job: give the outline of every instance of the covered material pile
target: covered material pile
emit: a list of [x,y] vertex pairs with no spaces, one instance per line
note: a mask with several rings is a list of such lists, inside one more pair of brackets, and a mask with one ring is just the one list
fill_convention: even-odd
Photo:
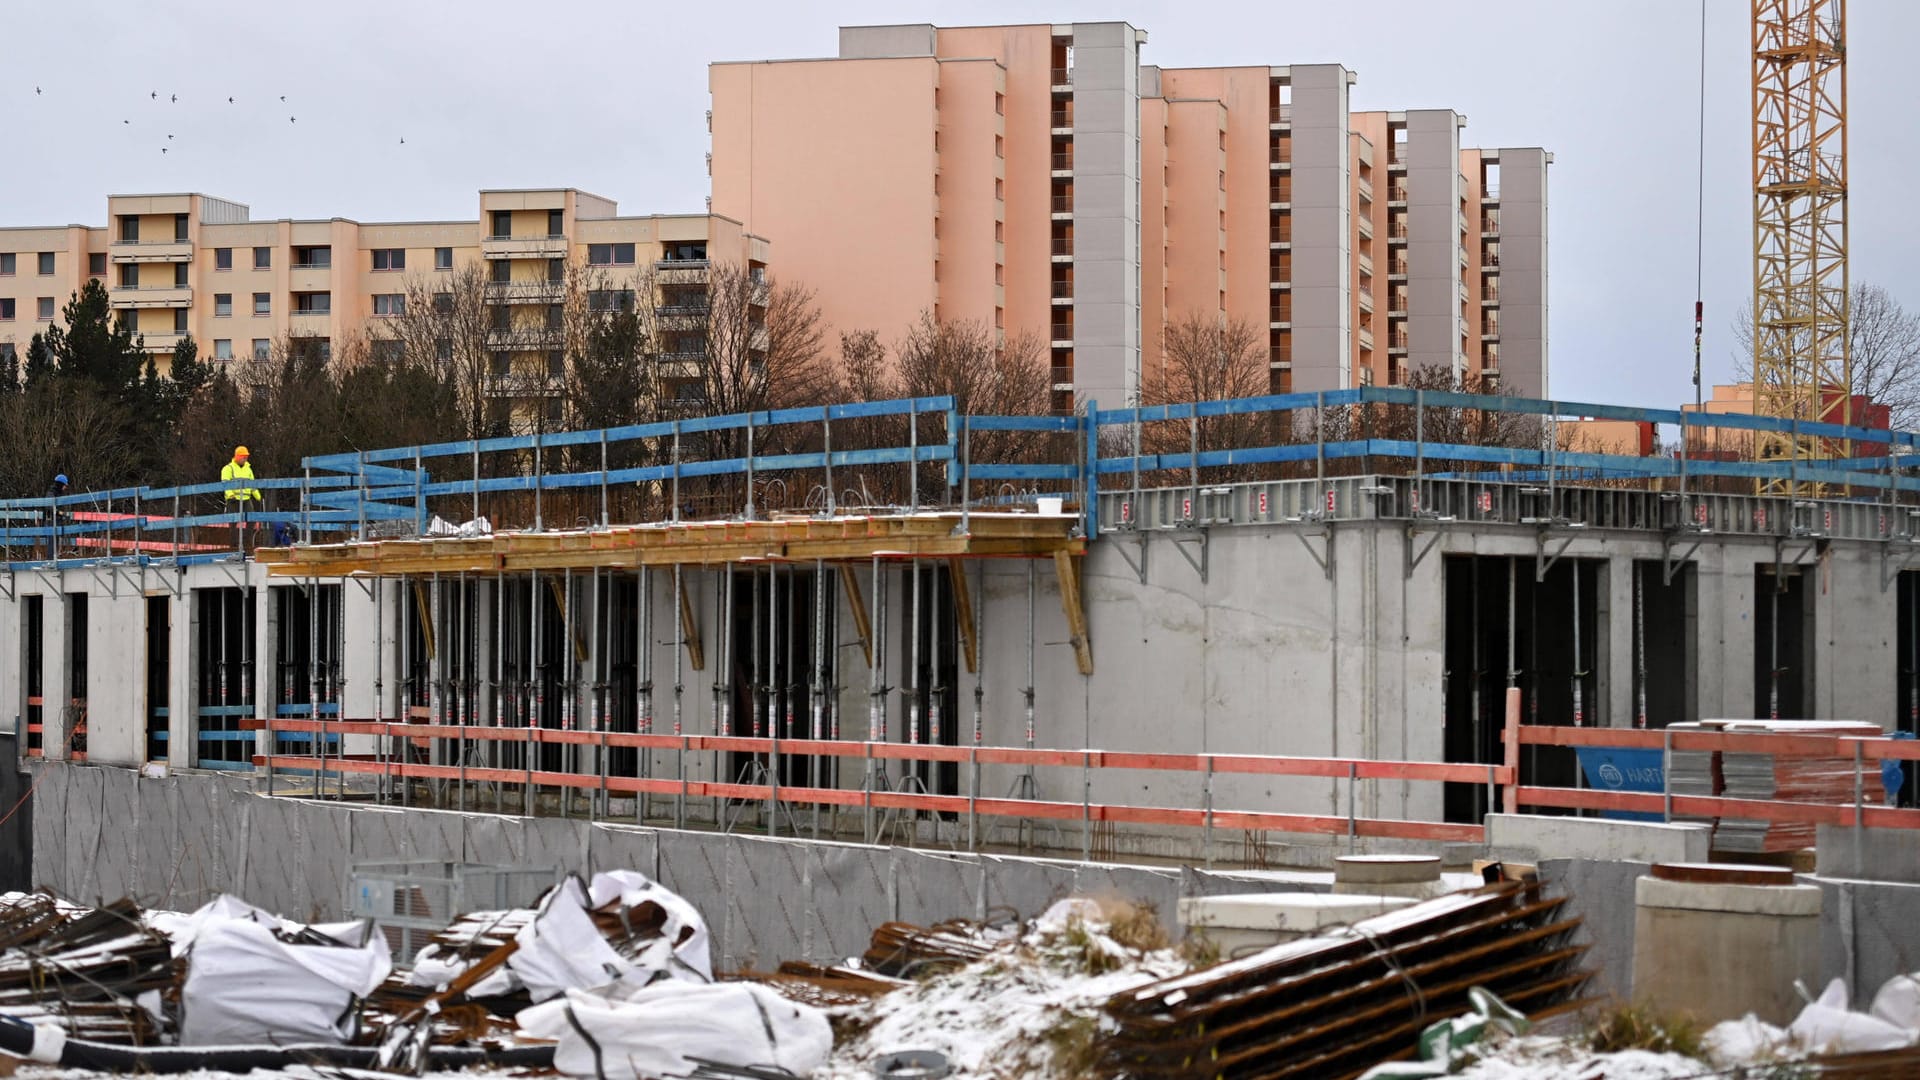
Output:
[[1564,915],[1565,896],[1548,896],[1538,883],[1501,882],[1473,891],[1456,893],[1190,974],[1181,975],[1116,995],[1105,1009],[1116,1029],[1101,1042],[1100,1062],[1110,1072],[1136,1076],[1255,1078],[1351,1076],[1380,1061],[1410,1056],[1425,1025],[1469,1010],[1468,990],[1482,987],[1531,1016],[1552,1014],[1577,1004],[1590,974],[1579,966],[1586,947],[1571,940],[1581,920]]
[[[1672,777],[1674,794],[1832,805],[1852,804],[1855,799],[1856,764],[1851,757],[1786,756],[1765,752],[1717,751],[1674,751]],[[1771,822],[1755,819],[1724,817],[1714,821],[1713,847],[1722,852],[1753,853],[1794,851],[1815,845],[1817,825],[1806,821]],[[1872,737],[1884,734],[1877,725],[1850,721],[1758,720],[1714,720],[1670,725],[1671,730],[1784,735],[1855,736]],[[1867,780],[1877,788],[1878,773]]]

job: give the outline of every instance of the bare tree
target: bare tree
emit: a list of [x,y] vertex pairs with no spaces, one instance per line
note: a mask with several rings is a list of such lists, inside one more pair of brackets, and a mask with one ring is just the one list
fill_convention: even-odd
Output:
[[[1920,314],[1910,312],[1884,287],[1867,283],[1853,285],[1848,336],[1851,355],[1851,392],[1889,409],[1891,425],[1895,430],[1912,430],[1920,425]],[[1744,382],[1753,380],[1753,314],[1749,306],[1736,315],[1732,328],[1736,350],[1734,358],[1735,375]]]
[[389,362],[400,359],[443,366],[458,391],[457,407],[462,438],[476,439],[505,434],[501,413],[493,403],[505,356],[493,347],[495,311],[503,306],[489,302],[490,289],[501,299],[502,284],[491,282],[488,269],[476,264],[429,276],[416,275],[406,282],[402,312],[378,319],[369,331],[368,352],[371,359]]
[[[1161,366],[1149,374],[1142,388],[1142,405],[1159,406],[1230,400],[1267,394],[1269,385],[1268,356],[1262,334],[1246,321],[1190,313],[1169,324],[1164,332]],[[1183,452],[1191,447],[1202,452],[1288,442],[1292,426],[1288,418],[1272,412],[1201,418],[1192,425],[1183,422],[1154,424],[1142,432],[1142,450],[1149,453]],[[1250,471],[1236,468],[1219,479],[1252,478]]]

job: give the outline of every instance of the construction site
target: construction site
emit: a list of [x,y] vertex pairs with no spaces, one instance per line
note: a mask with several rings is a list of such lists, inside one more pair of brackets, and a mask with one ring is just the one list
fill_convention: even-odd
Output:
[[[0,899],[0,1011],[37,1027],[0,1026],[0,1052],[104,1072],[341,1066],[413,1071],[526,1065],[586,1076],[1359,1076],[1385,1061],[1443,1076],[1485,1055],[1547,1053],[1526,1032],[1618,1001],[1694,1014],[1705,1039],[1644,1044],[1648,1060],[1508,1058],[1523,1075],[1735,1076],[1779,1060],[1830,1076],[1911,1075],[1920,1047],[1920,854],[1920,434],[1876,422],[1849,369],[1843,22],[1839,0],[1754,0],[1754,374],[1748,413],[1368,385],[1170,404],[1079,400],[1061,415],[978,415],[939,395],[313,455],[296,476],[247,479],[266,499],[235,511],[229,481],[1,501],[0,682],[21,774],[0,784],[20,895]],[[313,1000],[313,1023],[255,1021],[196,970],[234,923],[275,927],[274,949],[327,949],[360,965]],[[665,1033],[695,1008],[766,1021],[765,1054],[738,1062]],[[1638,454],[1572,437],[1596,423],[1640,432]],[[291,1043],[305,1054],[207,1057],[206,1047]],[[1051,975],[1003,984],[1010,956]],[[726,998],[671,998],[678,978]]]

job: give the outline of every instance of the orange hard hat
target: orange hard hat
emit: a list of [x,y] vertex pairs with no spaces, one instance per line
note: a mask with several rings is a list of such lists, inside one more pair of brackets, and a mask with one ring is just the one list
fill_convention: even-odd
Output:
[[234,449],[233,455],[236,459],[250,457],[247,446],[241,445]]

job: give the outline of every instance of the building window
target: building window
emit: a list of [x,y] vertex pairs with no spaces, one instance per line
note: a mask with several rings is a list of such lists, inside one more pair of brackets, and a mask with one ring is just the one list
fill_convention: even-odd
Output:
[[0,276],[14,276],[16,272],[16,266],[17,258],[15,253],[0,253]]
[[490,264],[490,282],[497,284],[511,284],[511,263],[507,260],[492,260]]
[[118,287],[124,289],[133,289],[139,287],[139,269],[137,265],[131,264],[122,264],[119,268],[119,280]]
[[371,358],[376,362],[390,364],[400,363],[404,356],[404,343],[394,339],[377,339],[370,343]]
[[53,297],[39,297],[37,301],[37,317],[39,321],[48,322],[53,321],[55,309],[55,301]]
[[173,327],[173,334],[186,334],[188,330],[188,311],[183,308],[178,308],[174,310]]
[[255,269],[269,269],[272,264],[271,256],[273,250],[268,246],[255,246],[253,250],[253,265]]
[[510,211],[496,211],[491,212],[491,237],[497,239],[503,239],[510,238],[512,233],[512,216]]
[[6,364],[10,365],[17,361],[17,355],[15,347],[12,343],[0,343],[0,364]]
[[176,213],[174,217],[174,238],[176,242],[183,242],[189,240],[189,216],[184,213]]
[[215,317],[230,317],[232,313],[232,293],[215,293],[214,298],[214,311]]
[[174,288],[187,288],[189,284],[189,269],[186,263],[174,263],[173,284]]
[[233,249],[229,247],[215,248],[215,265],[217,271],[230,271],[233,267]]
[[555,258],[547,260],[546,280],[550,283],[562,283],[565,278],[565,259]]
[[1001,179],[996,179],[994,188],[996,200],[1004,201],[1004,181]]
[[107,258],[106,253],[89,253],[88,258],[89,275],[97,277],[105,276],[107,270]]
[[401,294],[375,294],[373,298],[373,314],[377,316],[399,316],[405,314],[405,296]]
[[610,244],[589,244],[589,265],[632,265],[635,260],[635,245],[631,243],[614,243]]
[[562,210],[549,210],[548,215],[548,237],[553,238],[561,237],[564,233],[564,215]]
[[138,243],[140,238],[139,219],[137,215],[121,215],[119,219],[120,229],[120,243]]
[[453,266],[453,249],[449,247],[435,247],[434,252],[434,268],[438,271],[451,270]]
[[214,359],[225,361],[232,359],[232,339],[214,339]]
[[330,292],[308,292],[294,294],[295,313],[303,315],[324,315],[330,313]]
[[455,304],[454,295],[450,292],[438,292],[433,295],[432,304],[433,313],[441,315],[450,315],[454,312]]
[[254,338],[252,342],[252,358],[257,361],[264,361],[270,358],[271,352],[271,340],[264,338]]
[[38,274],[42,276],[52,276],[55,272],[55,256],[53,252],[39,252],[38,257]]
[[625,290],[591,290],[588,295],[590,312],[628,312],[634,310],[635,290]]
[[253,311],[256,316],[262,316],[271,314],[271,297],[269,292],[255,292],[253,296]]
[[16,314],[16,301],[12,298],[0,298],[0,321],[14,321]]
[[400,271],[405,269],[405,249],[373,249],[372,254],[372,271]]
[[1004,157],[1004,137],[996,135],[994,140],[995,152],[995,157]]
[[443,337],[435,339],[435,360],[442,362],[450,362],[453,358],[452,339]]
[[294,248],[294,269],[329,269],[331,265],[331,246],[309,246]]

